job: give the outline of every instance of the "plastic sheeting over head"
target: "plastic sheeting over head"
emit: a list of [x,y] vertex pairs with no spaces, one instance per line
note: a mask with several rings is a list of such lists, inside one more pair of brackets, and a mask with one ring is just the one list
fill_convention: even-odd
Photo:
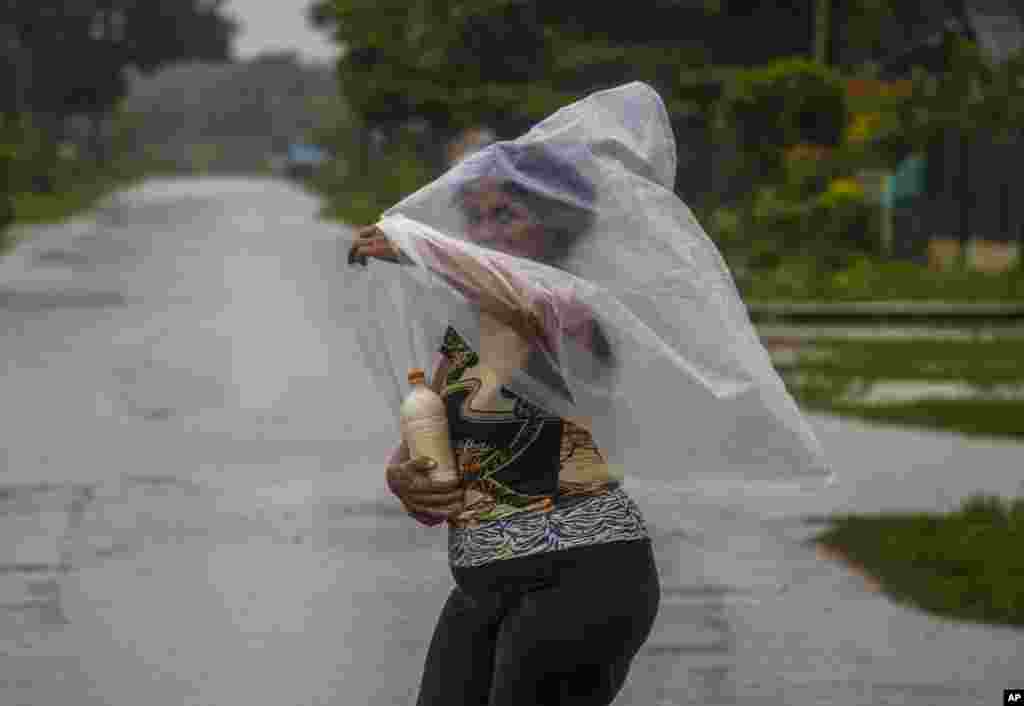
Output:
[[665,107],[654,89],[636,82],[593,94],[554,113],[518,139],[490,144],[384,213],[377,225],[403,254],[401,265],[372,261],[369,267],[345,270],[348,324],[356,328],[367,366],[397,414],[409,366],[429,369],[448,326],[452,326],[509,389],[550,412],[586,425],[609,463],[623,474],[687,483],[718,479],[747,482],[830,478],[830,470],[817,439],[775,370],[750,321],[724,260],[685,204],[674,193],[676,147]]

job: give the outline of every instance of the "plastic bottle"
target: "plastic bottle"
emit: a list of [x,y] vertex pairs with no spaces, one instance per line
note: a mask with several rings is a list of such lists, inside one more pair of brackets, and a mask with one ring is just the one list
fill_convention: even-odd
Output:
[[400,406],[400,418],[403,437],[409,448],[410,458],[426,456],[434,460],[437,466],[427,473],[433,482],[449,482],[457,480],[459,476],[450,440],[449,428],[445,404],[441,397],[426,385],[424,370],[413,367],[408,374],[408,379],[413,388]]

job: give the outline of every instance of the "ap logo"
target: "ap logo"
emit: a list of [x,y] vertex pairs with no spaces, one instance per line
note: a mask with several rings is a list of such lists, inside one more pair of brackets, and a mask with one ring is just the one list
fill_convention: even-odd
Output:
[[1018,690],[1014,689],[1004,691],[1004,704],[1019,704],[1020,706],[1024,706],[1024,690]]

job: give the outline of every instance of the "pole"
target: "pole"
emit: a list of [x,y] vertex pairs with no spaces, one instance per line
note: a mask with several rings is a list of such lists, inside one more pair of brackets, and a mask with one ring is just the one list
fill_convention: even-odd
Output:
[[821,64],[828,64],[829,29],[830,23],[831,0],[816,0],[814,16],[815,23],[814,42],[814,55],[815,61]]

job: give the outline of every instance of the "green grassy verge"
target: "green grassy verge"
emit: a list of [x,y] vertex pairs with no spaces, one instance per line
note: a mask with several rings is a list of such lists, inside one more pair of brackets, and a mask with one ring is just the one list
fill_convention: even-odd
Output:
[[[132,185],[151,176],[172,173],[169,166],[156,160],[150,163],[136,161],[129,164],[116,163],[107,170],[83,169],[72,184],[63,186],[51,194],[27,192],[13,194],[14,221],[11,226],[60,223],[91,209],[102,199],[109,194]],[[12,230],[5,230],[0,233],[0,256],[10,251],[16,244]]]
[[15,224],[27,225],[60,222],[87,210],[93,206],[103,197],[117,188],[126,185],[122,182],[97,180],[60,193],[50,194],[42,194],[28,193],[16,194],[14,198]]
[[13,195],[14,221],[9,229],[0,232],[0,257],[13,250],[18,242],[13,228],[17,226],[34,225],[62,222],[92,208],[98,201],[111,192],[128,185],[131,181],[109,181],[97,180],[62,192],[51,194],[22,193]]
[[831,526],[812,540],[838,552],[877,580],[885,593],[898,601],[942,617],[993,624],[1024,626],[1024,552],[1019,551],[1024,539],[1024,497],[1008,502],[992,496],[977,495],[964,502],[958,511],[946,514],[921,513],[830,517]]
[[740,288],[746,299],[762,301],[825,301],[832,302],[906,300],[917,301],[1024,301],[1024,259],[1015,267],[1003,273],[990,273],[968,270],[962,266],[942,271],[911,262],[874,259],[863,257],[851,263],[847,268],[834,272],[822,272],[819,263],[809,258],[789,258],[774,269],[752,272],[741,278]]
[[1024,440],[1024,401],[1014,400],[961,400],[927,399],[908,402],[879,404],[823,403],[815,401],[807,402],[794,395],[804,409],[822,411],[884,424],[957,432],[974,438],[1013,439]]
[[813,342],[816,353],[800,356],[797,365],[801,371],[819,373],[832,376],[854,376],[869,380],[891,379],[925,381],[942,381],[957,380],[980,386],[1024,382],[1024,338],[1008,338],[993,340],[873,340],[821,339]]
[[859,341],[820,339],[813,342],[814,351],[801,354],[793,366],[779,367],[794,398],[806,409],[823,411],[880,423],[959,432],[970,436],[1024,439],[1024,400],[988,399],[928,399],[883,403],[860,403],[845,397],[851,391],[874,382],[889,380],[941,382],[963,382],[979,389],[1000,384],[1024,384],[1024,340],[1014,339],[967,341],[889,340]]
[[377,221],[383,211],[392,204],[384,205],[374,193],[356,193],[348,193],[343,197],[334,197],[330,198],[319,214],[320,218],[356,226],[371,224]]
[[376,223],[383,212],[437,177],[430,167],[419,158],[411,148],[400,146],[373,160],[367,174],[360,174],[355,166],[359,161],[350,153],[348,162],[352,167],[340,172],[331,164],[319,170],[317,174],[307,181],[306,186],[324,198],[324,205],[320,214],[321,218],[356,226]]

